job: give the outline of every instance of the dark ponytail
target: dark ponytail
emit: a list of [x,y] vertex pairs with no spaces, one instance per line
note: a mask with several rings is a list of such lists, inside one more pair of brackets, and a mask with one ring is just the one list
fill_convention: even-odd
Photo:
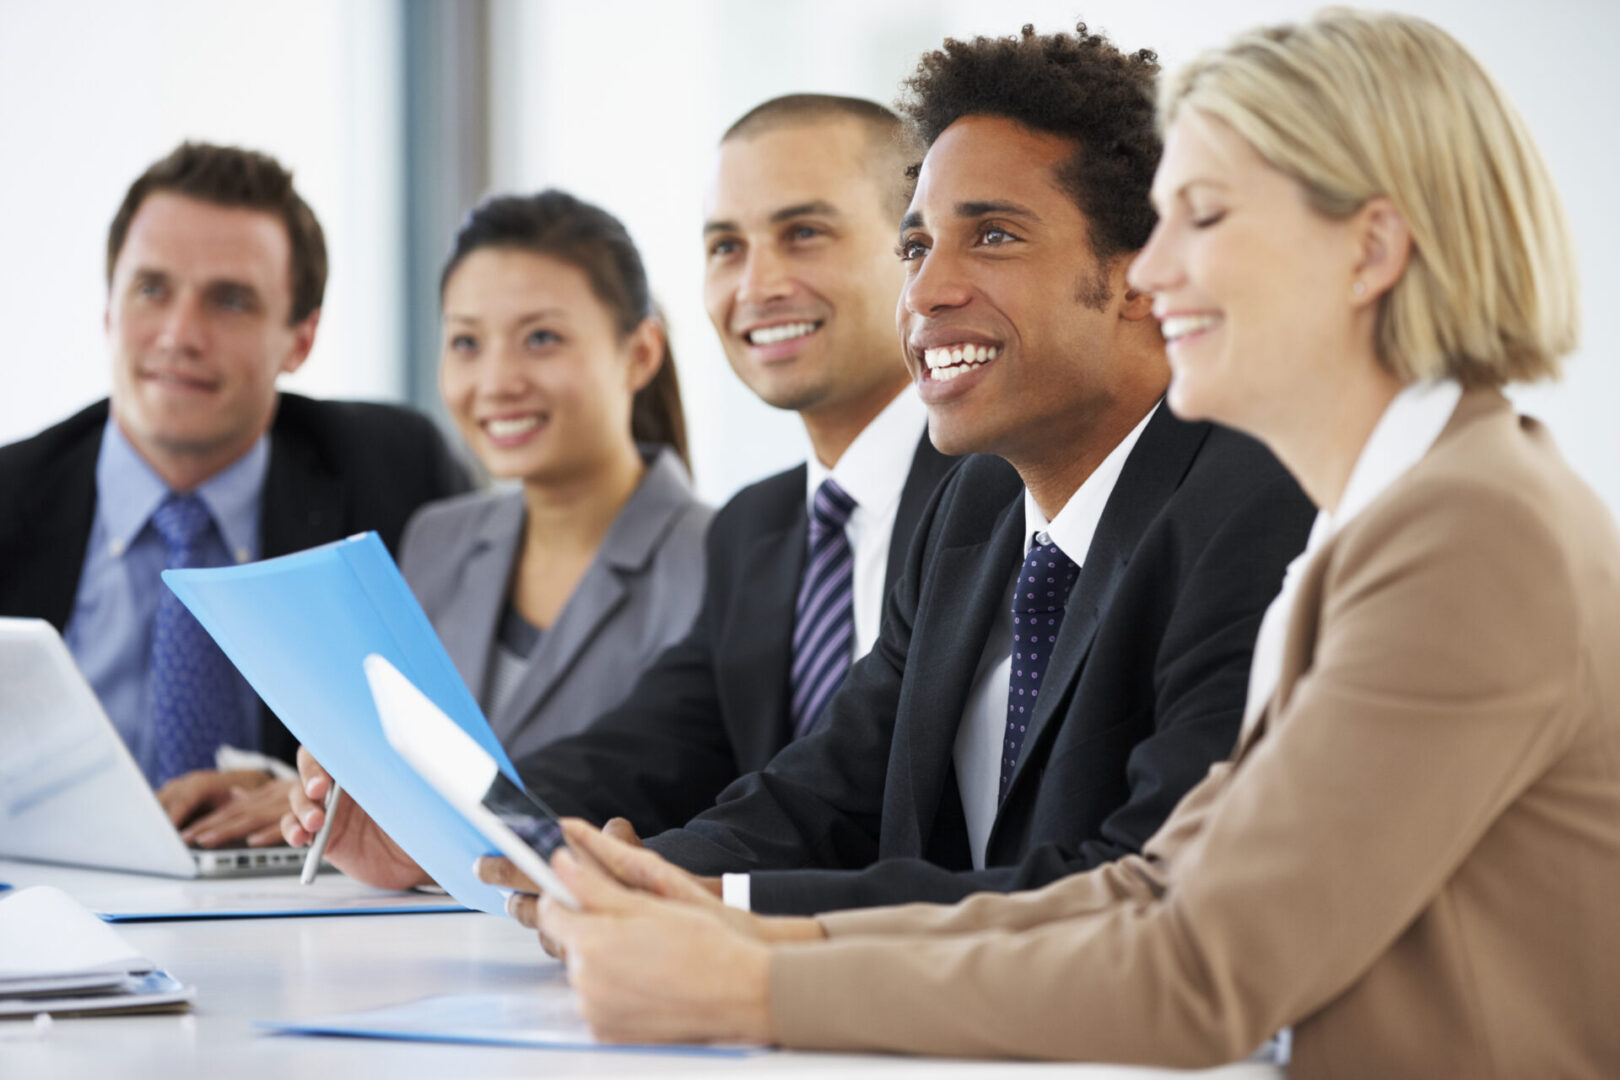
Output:
[[[554,188],[529,196],[493,196],[482,201],[468,215],[457,232],[441,277],[441,295],[452,273],[469,254],[484,248],[517,249],[557,259],[584,271],[596,296],[613,312],[621,336],[630,334],[648,317],[664,322],[653,301],[641,257],[623,224],[610,213]],[[631,435],[638,441],[670,446],[690,471],[686,429],[677,374],[665,326],[665,344],[660,366],[650,382],[635,394],[632,404]]]

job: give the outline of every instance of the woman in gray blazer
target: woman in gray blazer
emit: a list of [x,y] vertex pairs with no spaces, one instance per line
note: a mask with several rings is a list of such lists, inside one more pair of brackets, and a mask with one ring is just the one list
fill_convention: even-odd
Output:
[[639,255],[623,225],[610,214],[558,190],[490,198],[471,211],[455,238],[441,281],[443,327],[439,388],[466,443],[492,477],[519,484],[426,505],[408,523],[401,546],[400,567],[505,748],[516,757],[578,730],[621,700],[641,670],[687,629],[697,610],[704,577],[703,538],[711,512],[694,498],[688,481],[684,423],[673,361]]

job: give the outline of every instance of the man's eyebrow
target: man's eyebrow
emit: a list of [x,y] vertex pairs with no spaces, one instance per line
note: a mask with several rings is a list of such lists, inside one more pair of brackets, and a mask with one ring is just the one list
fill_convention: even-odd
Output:
[[782,208],[771,214],[769,221],[773,224],[779,224],[800,217],[812,215],[836,216],[840,213],[833,204],[825,200],[814,200]]
[[1020,217],[1039,223],[1042,219],[1033,210],[1019,204],[1003,201],[969,201],[956,204],[955,213],[958,218],[971,219],[994,215],[1006,215]]
[[[828,216],[840,216],[840,212],[834,204],[826,200],[813,200],[808,202],[783,207],[773,212],[767,220],[772,224],[780,224],[800,217],[813,215]],[[703,230],[705,235],[722,232],[736,232],[741,230],[734,221],[716,220],[705,223]]]
[[165,269],[150,266],[138,265],[131,272],[128,280],[132,285],[137,284],[155,282],[168,282],[172,281],[172,275]]
[[900,224],[900,230],[903,232],[910,229],[922,227],[923,221],[923,214],[919,211],[911,211],[904,216]]

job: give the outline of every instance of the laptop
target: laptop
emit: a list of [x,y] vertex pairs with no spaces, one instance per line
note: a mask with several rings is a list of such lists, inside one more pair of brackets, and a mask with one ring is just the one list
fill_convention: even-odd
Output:
[[42,619],[0,618],[0,857],[69,864],[187,878],[299,873],[305,852],[292,847],[191,849],[183,842],[56,630]]

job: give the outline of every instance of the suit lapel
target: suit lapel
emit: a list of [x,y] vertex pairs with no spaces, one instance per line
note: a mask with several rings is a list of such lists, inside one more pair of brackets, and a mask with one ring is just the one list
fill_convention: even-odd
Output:
[[437,621],[444,627],[440,635],[449,655],[475,698],[482,698],[497,631],[508,597],[515,560],[523,539],[524,508],[521,494],[492,503],[479,525],[477,535],[456,575],[456,583]]
[[[585,574],[568,599],[552,628],[543,635],[536,653],[493,724],[498,736],[511,736],[540,709],[571,670],[581,653],[628,600],[632,578],[645,573],[680,512],[692,501],[684,469],[671,451],[664,450],[654,459],[637,488],[615,518]],[[517,554],[515,543],[506,556],[507,573],[499,578],[502,585],[499,601],[504,600]],[[502,523],[508,535],[521,535],[520,523]],[[485,665],[495,635],[484,634]]]
[[84,410],[69,422],[82,425],[82,435],[75,437],[69,448],[47,466],[48,472],[23,489],[33,493],[33,508],[27,519],[7,524],[7,530],[29,530],[23,567],[9,566],[0,572],[12,575],[4,590],[7,594],[6,613],[44,617],[60,632],[64,632],[73,612],[95,516],[97,493],[96,471],[108,410],[105,400]]
[[285,424],[279,411],[271,432],[270,459],[266,474],[261,513],[261,557],[268,558],[295,552],[323,543],[346,527],[345,496],[340,478],[318,458],[312,447]]
[[[927,610],[920,610],[906,664],[912,697],[903,704],[896,724],[894,761],[906,763],[905,781],[909,783],[913,813],[910,821],[893,821],[896,830],[888,846],[903,851],[925,851],[952,767],[956,738],[985,644],[1007,598],[1010,584],[1023,558],[1024,517],[1021,491],[998,512],[989,536],[981,543],[943,548],[930,566]],[[913,836],[902,835],[905,829],[915,829]]]
[[[544,634],[535,653],[509,699],[493,719],[494,731],[504,739],[508,738],[541,708],[590,642],[626,601],[628,590],[616,569],[605,561],[599,552],[568,600],[557,620]],[[487,640],[492,648],[493,635]]]
[[900,497],[889,546],[884,585],[884,596],[891,592],[903,573],[909,547],[922,513],[940,482],[957,460],[940,453],[932,444],[925,429],[919,442]]
[[[807,516],[802,478],[794,500],[795,509],[785,526],[755,535],[743,551],[738,579],[754,596],[746,605],[757,617],[745,618],[736,630],[745,638],[736,643],[738,656],[750,656],[760,677],[761,700],[748,706],[754,715],[775,717],[779,746],[791,739],[791,682],[792,642],[799,584],[807,552]],[[775,612],[783,613],[782,617],[768,617]]]
[[[1065,608],[1065,614],[1052,655],[1007,796],[1011,800],[1025,773],[1031,770],[1037,744],[1059,710],[1067,708],[1071,689],[1079,678],[1090,649],[1132,557],[1148,527],[1178,487],[1210,430],[1208,424],[1179,422],[1162,404],[1129,456],[1107,502],[1077,582]],[[1111,717],[1081,717],[1081,722],[1107,723]]]

